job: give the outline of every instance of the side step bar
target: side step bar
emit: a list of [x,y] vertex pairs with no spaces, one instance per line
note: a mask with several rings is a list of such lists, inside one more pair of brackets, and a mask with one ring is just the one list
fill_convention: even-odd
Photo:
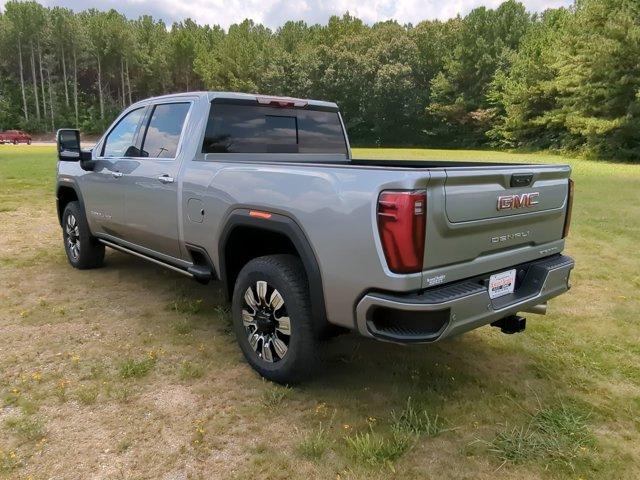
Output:
[[194,279],[200,283],[207,284],[211,280],[213,276],[211,270],[205,266],[196,264],[191,266],[187,268],[187,272],[191,274]]
[[112,248],[138,257],[182,274],[190,278],[195,278],[194,274],[188,271],[172,265],[152,257],[143,254],[133,250],[108,241],[101,239],[97,239],[102,243]]

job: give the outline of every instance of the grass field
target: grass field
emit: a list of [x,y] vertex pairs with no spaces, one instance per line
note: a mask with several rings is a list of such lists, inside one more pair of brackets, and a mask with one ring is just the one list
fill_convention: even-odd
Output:
[[571,163],[577,187],[572,228],[567,250],[577,261],[571,292],[551,302],[548,316],[530,315],[527,331],[510,337],[488,327],[433,346],[400,347],[345,335],[327,344],[325,370],[316,380],[291,389],[264,382],[246,365],[230,331],[228,307],[221,298],[218,284],[201,286],[177,274],[109,250],[104,269],[77,272],[67,264],[56,219],[53,191],[55,164],[53,147],[0,146],[0,478],[199,479],[364,479],[391,478],[543,479],[640,478],[640,167],[549,156],[498,153],[412,150],[355,150],[358,157],[469,159]]

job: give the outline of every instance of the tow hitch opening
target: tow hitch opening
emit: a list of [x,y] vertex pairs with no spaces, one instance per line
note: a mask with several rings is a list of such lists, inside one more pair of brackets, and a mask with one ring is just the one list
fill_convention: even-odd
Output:
[[516,315],[512,315],[503,318],[491,323],[491,326],[500,328],[502,333],[508,334],[512,334],[521,332],[525,330],[526,326],[526,318]]

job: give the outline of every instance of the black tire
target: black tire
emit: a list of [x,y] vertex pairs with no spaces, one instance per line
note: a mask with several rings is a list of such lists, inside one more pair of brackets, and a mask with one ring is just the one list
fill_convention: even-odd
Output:
[[62,218],[63,240],[66,254],[69,262],[74,268],[81,269],[86,269],[97,268],[102,266],[105,254],[105,249],[104,245],[91,235],[84,211],[76,200],[67,204],[64,210]]
[[[240,347],[248,363],[264,378],[282,384],[294,384],[312,375],[317,367],[318,359],[318,342],[313,328],[307,278],[301,262],[297,257],[290,255],[270,255],[256,258],[248,262],[238,275],[233,292],[232,307],[233,326]],[[246,297],[247,291],[251,288],[259,307],[263,305],[258,288],[258,282],[266,282],[267,286],[263,295],[270,304],[263,309],[249,307]],[[281,308],[271,308],[275,289],[283,301]],[[254,322],[246,325],[243,319],[243,309],[248,313],[257,312],[252,318]],[[262,340],[257,340],[254,349],[249,340],[254,335],[261,334]],[[287,349],[281,358],[282,347],[276,349],[278,340],[286,344]],[[282,333],[288,329],[280,321],[289,318],[289,335]],[[261,348],[266,343],[268,352]],[[272,356],[271,361],[264,357]],[[276,330],[270,333],[270,327]]]

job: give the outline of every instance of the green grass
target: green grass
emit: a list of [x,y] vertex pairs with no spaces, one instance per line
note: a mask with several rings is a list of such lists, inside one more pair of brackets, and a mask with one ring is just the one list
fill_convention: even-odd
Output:
[[294,390],[290,387],[286,386],[273,385],[263,391],[262,398],[262,404],[267,408],[274,408],[278,406],[282,403],[288,398],[292,396]]
[[188,314],[192,315],[196,315],[202,311],[203,299],[191,299],[185,296],[181,296],[171,302],[170,308],[178,313]]
[[183,380],[188,380],[201,378],[204,374],[204,370],[203,366],[198,363],[186,360],[180,364],[179,371],[180,378]]
[[345,437],[348,454],[358,463],[370,467],[376,467],[382,465],[392,467],[392,464],[413,447],[416,441],[416,436],[405,428],[392,428],[390,433],[386,435],[373,431],[358,432],[352,436]]
[[404,409],[398,412],[392,410],[392,417],[397,428],[417,435],[429,437],[434,437],[440,434],[444,429],[443,421],[439,418],[437,414],[432,414],[427,410],[415,406],[410,396]]
[[354,149],[355,155],[362,158],[439,159],[570,164],[576,187],[573,221],[566,252],[577,260],[570,292],[550,302],[548,316],[528,315],[527,331],[510,337],[488,327],[435,345],[401,347],[341,335],[323,349],[326,361],[318,378],[292,389],[264,382],[246,364],[231,333],[229,310],[218,283],[204,286],[119,253],[109,251],[105,268],[88,272],[69,269],[62,251],[54,204],[54,148],[0,146],[0,330],[3,334],[0,352],[0,478],[55,478],[67,476],[69,467],[79,479],[93,476],[107,450],[121,458],[131,478],[180,476],[185,464],[193,477],[263,478],[399,478],[611,479],[640,477],[640,201],[640,166],[539,154],[407,149]]
[[33,195],[47,195],[50,199],[54,199],[55,171],[55,152],[53,148],[44,146],[14,147],[6,145],[0,145],[0,183],[0,212],[11,212],[26,204]]
[[44,428],[41,421],[30,416],[23,415],[19,417],[11,417],[5,420],[5,427],[8,429],[21,440],[27,442],[39,440],[44,437]]
[[182,318],[172,323],[171,328],[174,333],[179,336],[184,336],[189,334],[193,331],[195,327],[192,321],[186,318]]
[[310,460],[318,461],[322,459],[332,444],[331,435],[327,428],[321,425],[305,437],[298,446],[298,453],[303,457]]
[[588,424],[590,413],[562,404],[556,407],[541,409],[531,416],[526,425],[511,427],[507,425],[496,436],[490,444],[489,450],[505,462],[526,463],[543,463],[545,468],[560,467],[568,472],[587,471],[592,467],[593,459],[589,455],[596,447],[597,441]]
[[99,392],[99,389],[94,385],[81,385],[75,393],[77,399],[81,404],[86,405],[92,405],[96,403]]
[[120,377],[124,379],[137,378],[142,378],[149,374],[155,365],[155,360],[152,358],[146,358],[139,360],[129,358],[123,361],[119,366],[119,371]]

